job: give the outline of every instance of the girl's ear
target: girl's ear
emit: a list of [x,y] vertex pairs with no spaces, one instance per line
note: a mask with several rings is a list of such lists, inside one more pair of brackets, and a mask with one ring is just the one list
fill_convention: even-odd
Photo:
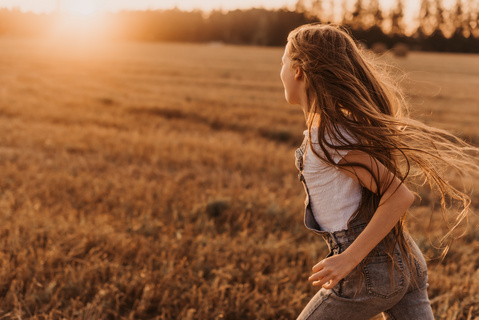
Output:
[[302,79],[303,81],[303,70],[298,66],[297,68],[296,66],[295,76],[295,80],[301,81]]

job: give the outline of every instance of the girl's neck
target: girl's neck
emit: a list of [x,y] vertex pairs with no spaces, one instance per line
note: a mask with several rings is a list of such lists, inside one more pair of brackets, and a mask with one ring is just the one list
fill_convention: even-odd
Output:
[[303,112],[305,119],[306,125],[308,121],[309,111],[308,113],[309,109],[305,104],[301,104],[301,108]]

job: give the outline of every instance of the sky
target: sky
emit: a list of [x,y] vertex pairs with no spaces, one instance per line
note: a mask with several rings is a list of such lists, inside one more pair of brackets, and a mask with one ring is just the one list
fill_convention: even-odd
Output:
[[[292,9],[297,0],[0,0],[0,8],[19,8],[23,11],[44,12],[50,12],[55,11],[59,3],[61,3],[61,8],[65,11],[82,13],[86,14],[101,11],[116,11],[124,9],[166,9],[176,7],[183,10],[201,9],[205,11],[209,11],[213,9],[221,8],[224,10],[230,10],[238,8],[262,7],[267,8],[277,8],[286,6]],[[390,7],[394,0],[382,0],[381,2],[385,8]],[[407,0],[406,2],[413,3],[418,1],[412,0]]]
[[63,9],[67,11],[71,8],[79,7],[83,6],[98,10],[116,11],[123,9],[163,9],[172,8],[176,6],[180,9],[185,10],[191,10],[197,8],[206,11],[217,8],[221,8],[228,10],[239,8],[245,8],[262,6],[266,8],[274,8],[286,5],[293,5],[297,0],[0,0],[0,7],[17,7],[25,11],[42,12],[47,12],[54,11],[57,6],[57,2],[61,2]]
[[[238,8],[243,9],[254,7],[263,7],[269,9],[285,7],[293,9],[297,0],[0,0],[0,8],[18,8],[23,11],[31,11],[37,13],[56,11],[58,7],[65,13],[87,16],[100,12],[107,11],[113,12],[123,10],[170,9],[176,7],[182,10],[188,10],[200,9],[206,12],[213,10],[211,9],[233,10]],[[414,25],[418,15],[420,2],[417,0],[404,0],[405,8],[405,21],[407,25]],[[339,15],[342,1],[336,0],[323,0],[325,10],[329,3],[334,3],[335,7],[333,14],[333,22],[339,22],[341,18]],[[384,11],[387,11],[395,5],[397,0],[380,0],[381,6]],[[443,4],[447,7],[451,7],[456,0],[443,0]],[[347,0],[351,6],[356,0]]]

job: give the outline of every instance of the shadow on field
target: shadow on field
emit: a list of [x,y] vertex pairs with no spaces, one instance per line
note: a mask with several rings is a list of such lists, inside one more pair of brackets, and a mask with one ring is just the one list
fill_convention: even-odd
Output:
[[269,140],[289,145],[290,146],[296,146],[300,140],[297,134],[293,134],[287,130],[271,128],[258,128],[242,124],[233,124],[217,117],[208,117],[192,111],[185,112],[179,109],[150,107],[133,107],[129,109],[129,113],[150,116],[156,116],[171,120],[185,120],[190,122],[201,123],[207,125],[213,130],[222,131],[222,130],[243,133],[255,133],[260,136]]

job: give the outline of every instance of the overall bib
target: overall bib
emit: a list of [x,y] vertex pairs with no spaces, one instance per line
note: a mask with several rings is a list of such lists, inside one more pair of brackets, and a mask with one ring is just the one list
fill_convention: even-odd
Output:
[[[347,276],[343,279],[332,289],[321,288],[309,302],[299,316],[298,320],[310,319],[333,320],[352,320],[369,319],[382,312],[385,319],[430,320],[434,319],[429,299],[427,293],[427,267],[424,257],[410,235],[405,235],[413,253],[405,258],[398,246],[393,255],[395,260],[393,266],[392,259],[385,251],[382,242]],[[346,250],[367,225],[367,221],[362,221],[359,210],[374,210],[365,206],[358,205],[358,211],[353,214],[348,224],[349,229],[332,232],[324,231],[315,219],[311,207],[308,189],[303,174],[303,159],[308,142],[306,136],[301,146],[296,150],[295,155],[300,180],[303,184],[306,194],[304,217],[304,224],[310,230],[323,237],[327,244],[330,252],[327,257],[338,254]],[[409,264],[404,260],[409,259]]]

